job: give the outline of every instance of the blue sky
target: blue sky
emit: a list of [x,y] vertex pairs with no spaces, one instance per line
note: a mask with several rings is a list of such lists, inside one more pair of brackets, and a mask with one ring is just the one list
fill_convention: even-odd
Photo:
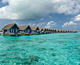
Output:
[[23,25],[38,26],[42,28],[44,27],[53,29],[62,30],[79,30],[80,32],[80,27],[79,29],[80,23],[80,3],[79,3],[80,1],[78,0],[66,0],[68,1],[64,0],[43,0],[45,1],[41,0],[26,0],[28,1],[22,0],[0,0],[0,30],[7,24],[13,23],[17,23],[19,26]]

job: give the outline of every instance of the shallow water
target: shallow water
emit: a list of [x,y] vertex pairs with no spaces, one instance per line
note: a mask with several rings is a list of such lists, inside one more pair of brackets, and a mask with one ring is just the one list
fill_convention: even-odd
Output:
[[40,35],[24,36],[15,37],[11,36],[0,36],[0,65],[80,65],[80,33],[60,33],[55,34],[48,34]]

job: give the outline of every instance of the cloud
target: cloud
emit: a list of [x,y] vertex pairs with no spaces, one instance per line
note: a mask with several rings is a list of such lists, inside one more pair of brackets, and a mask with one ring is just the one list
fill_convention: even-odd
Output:
[[49,21],[45,27],[46,28],[52,28],[57,25],[56,24],[54,21],[50,21],[50,23]]
[[38,23],[37,25],[38,27],[42,27],[47,23],[45,22],[40,22],[42,23]]
[[66,27],[78,25],[79,24],[72,22],[74,21],[69,21],[71,22],[67,22],[62,25],[63,28]]
[[36,24],[32,23],[27,24],[31,26],[36,26]]
[[41,18],[38,23],[41,23],[44,19],[45,18]]
[[42,18],[50,14],[50,13],[54,13],[63,14],[61,13],[68,14],[74,14],[79,13],[80,9],[80,3],[79,5],[80,0],[2,0],[3,4],[4,3],[8,2],[6,3],[10,4],[0,8],[0,19],[13,19],[26,20],[24,19],[29,20],[35,20],[39,18]]
[[80,14],[79,14],[73,18],[71,19],[74,21],[80,21]]
[[47,16],[51,19],[53,18],[51,16]]

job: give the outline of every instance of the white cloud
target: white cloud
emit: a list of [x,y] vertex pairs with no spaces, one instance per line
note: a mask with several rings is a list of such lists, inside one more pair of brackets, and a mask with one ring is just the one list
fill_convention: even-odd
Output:
[[38,23],[41,23],[44,19],[45,18],[41,18]]
[[35,24],[31,25],[34,26],[35,26]]
[[62,14],[60,13],[69,14],[74,14],[79,13],[80,7],[80,3],[79,5],[80,0],[2,0],[3,3],[7,2],[10,4],[1,8],[0,9],[0,19],[24,19],[31,20],[32,19],[33,20],[44,17],[49,14],[51,13],[55,13]]
[[11,22],[13,23],[17,23],[15,24],[19,25],[19,23],[15,21]]
[[72,21],[68,22],[67,22],[62,25],[63,29],[65,27],[77,25],[77,23],[75,23]]
[[35,26],[37,24],[31,23],[27,24],[31,26]]
[[80,21],[80,14],[79,14],[73,18],[71,19],[74,21]]
[[40,22],[42,23],[38,23],[37,26],[42,27],[47,23],[45,22]]
[[57,25],[56,24],[54,21],[50,21],[50,23],[49,21],[45,27],[46,28],[52,28]]

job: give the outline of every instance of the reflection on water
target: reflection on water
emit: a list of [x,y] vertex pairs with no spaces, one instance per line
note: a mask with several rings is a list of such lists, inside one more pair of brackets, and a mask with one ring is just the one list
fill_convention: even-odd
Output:
[[25,36],[14,37],[10,36],[11,37],[7,36],[0,36],[0,65],[80,65],[80,33],[66,33],[62,34],[53,34],[41,35]]

